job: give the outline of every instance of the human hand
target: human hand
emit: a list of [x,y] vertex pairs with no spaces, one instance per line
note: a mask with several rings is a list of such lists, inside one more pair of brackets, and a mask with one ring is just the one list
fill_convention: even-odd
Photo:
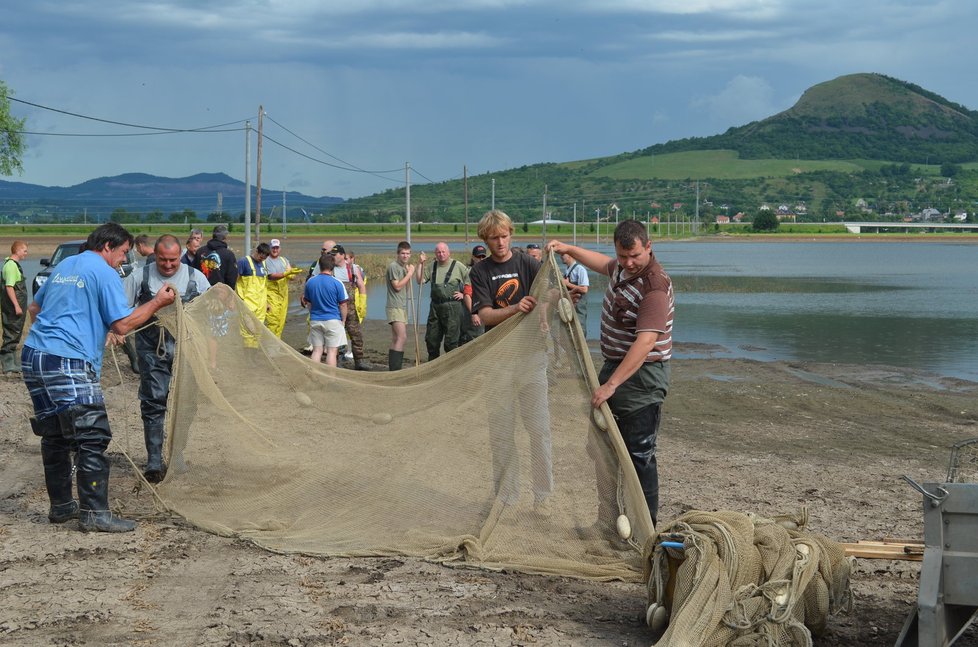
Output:
[[172,285],[168,283],[164,283],[163,287],[158,291],[155,298],[162,308],[173,303],[176,299],[177,294]]
[[110,331],[107,336],[106,341],[106,346],[112,345],[115,346],[120,346],[124,345],[125,341],[125,335],[119,335]]
[[579,286],[569,285],[568,290],[573,303],[577,304],[585,294],[584,290]]
[[457,291],[455,293],[454,291],[452,298],[457,301],[461,301],[464,297],[464,293]]
[[423,251],[419,253],[419,260],[422,265],[426,262],[426,257],[427,259],[425,252],[424,253]]
[[481,326],[482,324],[480,317],[476,313],[471,316],[472,325],[476,327]]
[[19,306],[20,305],[15,303],[15,314],[18,318],[19,317],[23,315],[23,311],[21,307]]
[[616,389],[615,387],[607,383],[606,383],[599,386],[592,395],[591,404],[593,408],[598,408],[611,397],[615,393]]
[[552,251],[558,255],[560,255],[566,252],[569,246],[559,240],[553,239],[546,243],[545,248],[546,251]]
[[413,273],[415,269],[415,265],[411,264],[407,264],[405,267],[406,271],[407,269],[407,274],[413,274]]
[[518,311],[527,314],[533,311],[536,306],[537,302],[536,298],[528,295],[519,301],[516,306]]

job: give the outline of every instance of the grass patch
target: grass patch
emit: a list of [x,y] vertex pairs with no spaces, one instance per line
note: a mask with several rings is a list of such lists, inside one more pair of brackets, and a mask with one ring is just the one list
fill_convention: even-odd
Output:
[[776,159],[742,160],[734,150],[708,150],[652,155],[631,159],[604,167],[594,172],[592,176],[619,179],[647,179],[678,180],[700,178],[739,180],[768,177],[785,177],[813,171],[859,172],[865,167],[852,161],[836,160],[780,160]]

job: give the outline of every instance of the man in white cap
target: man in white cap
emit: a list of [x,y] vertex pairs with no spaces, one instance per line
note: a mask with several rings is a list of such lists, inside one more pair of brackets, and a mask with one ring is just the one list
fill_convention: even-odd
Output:
[[289,293],[288,281],[292,267],[287,258],[281,255],[281,243],[279,239],[270,239],[270,255],[265,261],[267,276],[268,312],[266,316],[266,325],[277,337],[281,338],[285,323],[288,309]]

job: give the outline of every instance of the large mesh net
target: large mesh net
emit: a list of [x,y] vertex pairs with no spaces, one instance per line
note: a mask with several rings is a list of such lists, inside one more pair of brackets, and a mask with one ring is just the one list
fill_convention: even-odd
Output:
[[593,420],[589,400],[597,379],[587,348],[552,255],[531,287],[540,304],[531,314],[514,316],[488,334],[429,363],[396,372],[356,372],[314,364],[265,329],[231,291],[219,284],[180,310],[167,323],[179,340],[167,416],[169,472],[157,493],[166,506],[203,529],[248,539],[271,550],[339,556],[404,555],[484,567],[605,579],[639,580],[642,576],[642,552],[654,532],[642,492],[610,413],[604,405]]

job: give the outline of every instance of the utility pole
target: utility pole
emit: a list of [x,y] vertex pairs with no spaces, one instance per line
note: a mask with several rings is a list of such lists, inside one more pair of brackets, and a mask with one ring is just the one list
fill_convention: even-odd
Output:
[[468,197],[467,174],[467,166],[463,164],[463,176],[464,198],[464,218],[465,240],[466,246],[469,242],[468,227]]
[[695,185],[696,189],[695,221],[693,226],[694,230],[694,233],[698,233],[700,220],[699,216],[700,198],[700,190],[699,181],[697,180]]
[[406,198],[406,240],[410,245],[411,241],[411,222],[410,177],[410,166],[409,162],[405,162],[405,176]]
[[261,184],[262,158],[262,151],[263,115],[264,113],[262,105],[259,106],[258,123],[257,156],[256,163],[256,203],[255,232],[256,242],[260,242],[261,204],[262,195]]
[[246,121],[245,131],[246,135],[245,158],[245,253],[250,255],[251,249],[251,196],[250,173],[250,139],[251,125],[250,121]]
[[495,180],[496,179],[492,178],[491,183],[491,209],[494,210],[495,208]]
[[543,197],[543,214],[542,237],[542,241],[545,242],[546,238],[547,216],[547,186],[545,183],[545,187]]
[[573,205],[573,243],[576,247],[577,243],[576,222],[577,205],[576,201]]
[[596,217],[596,244],[600,244],[600,208],[595,209]]
[[286,191],[283,190],[282,195],[282,237],[285,238],[287,233],[286,230],[287,215],[286,206]]

